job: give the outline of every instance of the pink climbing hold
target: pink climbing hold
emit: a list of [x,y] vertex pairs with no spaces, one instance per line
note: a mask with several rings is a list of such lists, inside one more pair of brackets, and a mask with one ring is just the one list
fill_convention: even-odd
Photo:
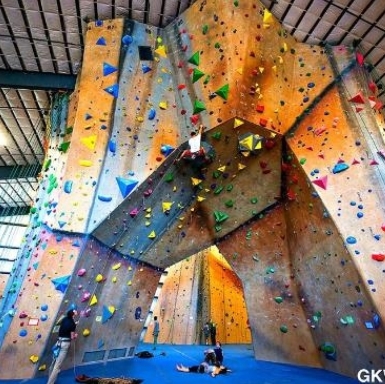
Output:
[[130,216],[134,218],[137,214],[138,216],[139,210],[138,208],[134,208],[134,209],[130,211]]
[[85,302],[89,300],[91,296],[91,293],[87,292],[85,292],[82,297],[81,300],[81,302]]
[[322,178],[315,180],[312,181],[312,183],[326,190],[327,188],[327,176],[323,176]]
[[79,270],[77,274],[79,276],[84,276],[86,273],[86,269],[83,268]]

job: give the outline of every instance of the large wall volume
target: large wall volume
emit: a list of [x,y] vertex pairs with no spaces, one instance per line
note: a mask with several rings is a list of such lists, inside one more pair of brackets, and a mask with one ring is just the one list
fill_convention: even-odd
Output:
[[[74,94],[56,96],[53,103],[48,149],[37,197],[31,211],[31,222],[23,248],[0,303],[1,316],[0,341],[1,378],[26,378],[46,374],[51,360],[51,348],[57,336],[58,321],[69,308],[76,307],[81,313],[75,359],[76,364],[134,356],[136,347],[156,314],[161,318],[161,342],[201,343],[201,326],[209,317],[219,325],[221,338],[228,342],[252,342],[257,359],[321,367],[355,377],[357,368],[382,368],[385,345],[383,324],[385,287],[380,283],[384,273],[384,122],[375,84],[370,80],[363,57],[351,47],[317,47],[297,43],[258,1],[232,2],[210,0],[196,3],[164,30],[121,19],[88,23],[82,67]],[[191,133],[202,123],[205,127],[203,143],[209,155],[205,162],[178,159]],[[206,249],[215,244],[222,256],[213,259]],[[231,309],[236,298],[240,298],[236,313]]]

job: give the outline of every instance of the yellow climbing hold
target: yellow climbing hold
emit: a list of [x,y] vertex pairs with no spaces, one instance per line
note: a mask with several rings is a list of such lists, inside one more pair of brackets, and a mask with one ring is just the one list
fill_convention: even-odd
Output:
[[83,330],[82,335],[85,337],[89,336],[91,332],[90,331],[90,330],[86,328],[86,329]]
[[38,371],[45,371],[47,369],[47,365],[46,364],[42,364],[42,365],[38,367]]
[[132,285],[132,281],[131,280],[127,282],[127,285],[130,286]]
[[243,125],[244,123],[245,122],[237,118],[235,118],[234,123],[234,128],[236,128]]
[[117,277],[114,276],[112,279],[112,283],[116,283],[117,281]]
[[121,266],[121,263],[116,263],[118,264],[113,265],[112,269],[114,270],[118,270]]
[[160,45],[155,51],[155,53],[163,57],[167,57],[165,47],[164,45]]
[[197,196],[197,201],[200,202],[204,201],[205,199],[205,198],[201,196]]
[[238,170],[242,170],[246,168],[246,165],[242,164],[243,163],[238,163]]
[[35,364],[36,363],[38,362],[39,358],[37,355],[31,355],[29,359],[30,359],[31,362]]
[[285,53],[287,51],[288,47],[287,48],[287,43],[283,43],[282,49]]
[[97,135],[92,135],[90,136],[81,138],[80,140],[82,144],[83,144],[88,148],[91,150],[94,150],[96,145],[97,137]]
[[223,167],[219,167],[217,170],[223,173],[224,171],[225,173],[226,167],[227,166],[221,166]]
[[176,192],[177,191],[177,187],[175,185],[173,188],[173,192]]
[[132,267],[130,265],[128,268],[128,271],[132,271]]
[[138,122],[143,122],[144,120],[143,116],[137,116],[136,119]]
[[152,231],[148,236],[148,238],[153,239],[157,236],[156,235],[155,231]]
[[93,295],[90,301],[90,305],[89,303],[90,306],[97,304],[98,301],[96,295]]
[[173,204],[173,202],[162,202],[162,207],[163,213],[169,212],[170,211]]
[[239,68],[235,71],[241,75],[243,74],[243,68]]
[[89,167],[93,165],[92,161],[88,160],[79,160],[79,164],[80,166]]
[[151,221],[146,221],[145,224],[145,226],[149,226],[151,223]]
[[159,108],[163,110],[166,110],[168,107],[168,103],[165,101],[161,101],[159,104]]
[[201,179],[193,178],[192,176],[191,181],[193,186],[195,186],[199,185],[202,181]]
[[116,310],[117,309],[113,306],[108,306],[108,310],[111,311],[109,312],[113,314]]
[[96,282],[101,282],[103,279],[103,275],[102,274],[98,274],[95,279]]
[[268,28],[269,28],[273,20],[273,18],[272,13],[267,10],[269,9],[264,9],[263,20],[263,28],[267,29]]

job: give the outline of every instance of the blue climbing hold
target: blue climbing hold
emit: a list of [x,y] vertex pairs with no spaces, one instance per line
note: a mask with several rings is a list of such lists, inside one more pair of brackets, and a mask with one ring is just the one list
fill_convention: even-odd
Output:
[[357,241],[355,237],[351,236],[349,236],[346,240],[347,243],[349,244],[353,244],[357,243]]
[[124,35],[126,36],[123,36],[122,41],[124,45],[130,45],[133,41],[133,40],[132,36],[128,35]]
[[342,172],[348,169],[350,167],[345,163],[339,163],[335,165],[332,171],[333,173],[334,174]]

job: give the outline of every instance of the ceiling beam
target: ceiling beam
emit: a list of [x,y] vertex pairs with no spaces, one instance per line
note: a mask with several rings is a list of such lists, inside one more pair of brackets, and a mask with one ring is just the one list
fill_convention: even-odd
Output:
[[0,69],[0,87],[5,88],[12,88],[23,89],[52,91],[61,90],[74,90],[76,81],[76,75],[60,74],[42,72],[20,71]]
[[30,212],[31,207],[29,206],[10,207],[6,207],[0,206],[0,217],[9,216],[28,215]]
[[40,164],[29,164],[31,165],[15,166],[0,166],[0,180],[16,179],[23,178],[36,178],[41,171],[42,165]]

